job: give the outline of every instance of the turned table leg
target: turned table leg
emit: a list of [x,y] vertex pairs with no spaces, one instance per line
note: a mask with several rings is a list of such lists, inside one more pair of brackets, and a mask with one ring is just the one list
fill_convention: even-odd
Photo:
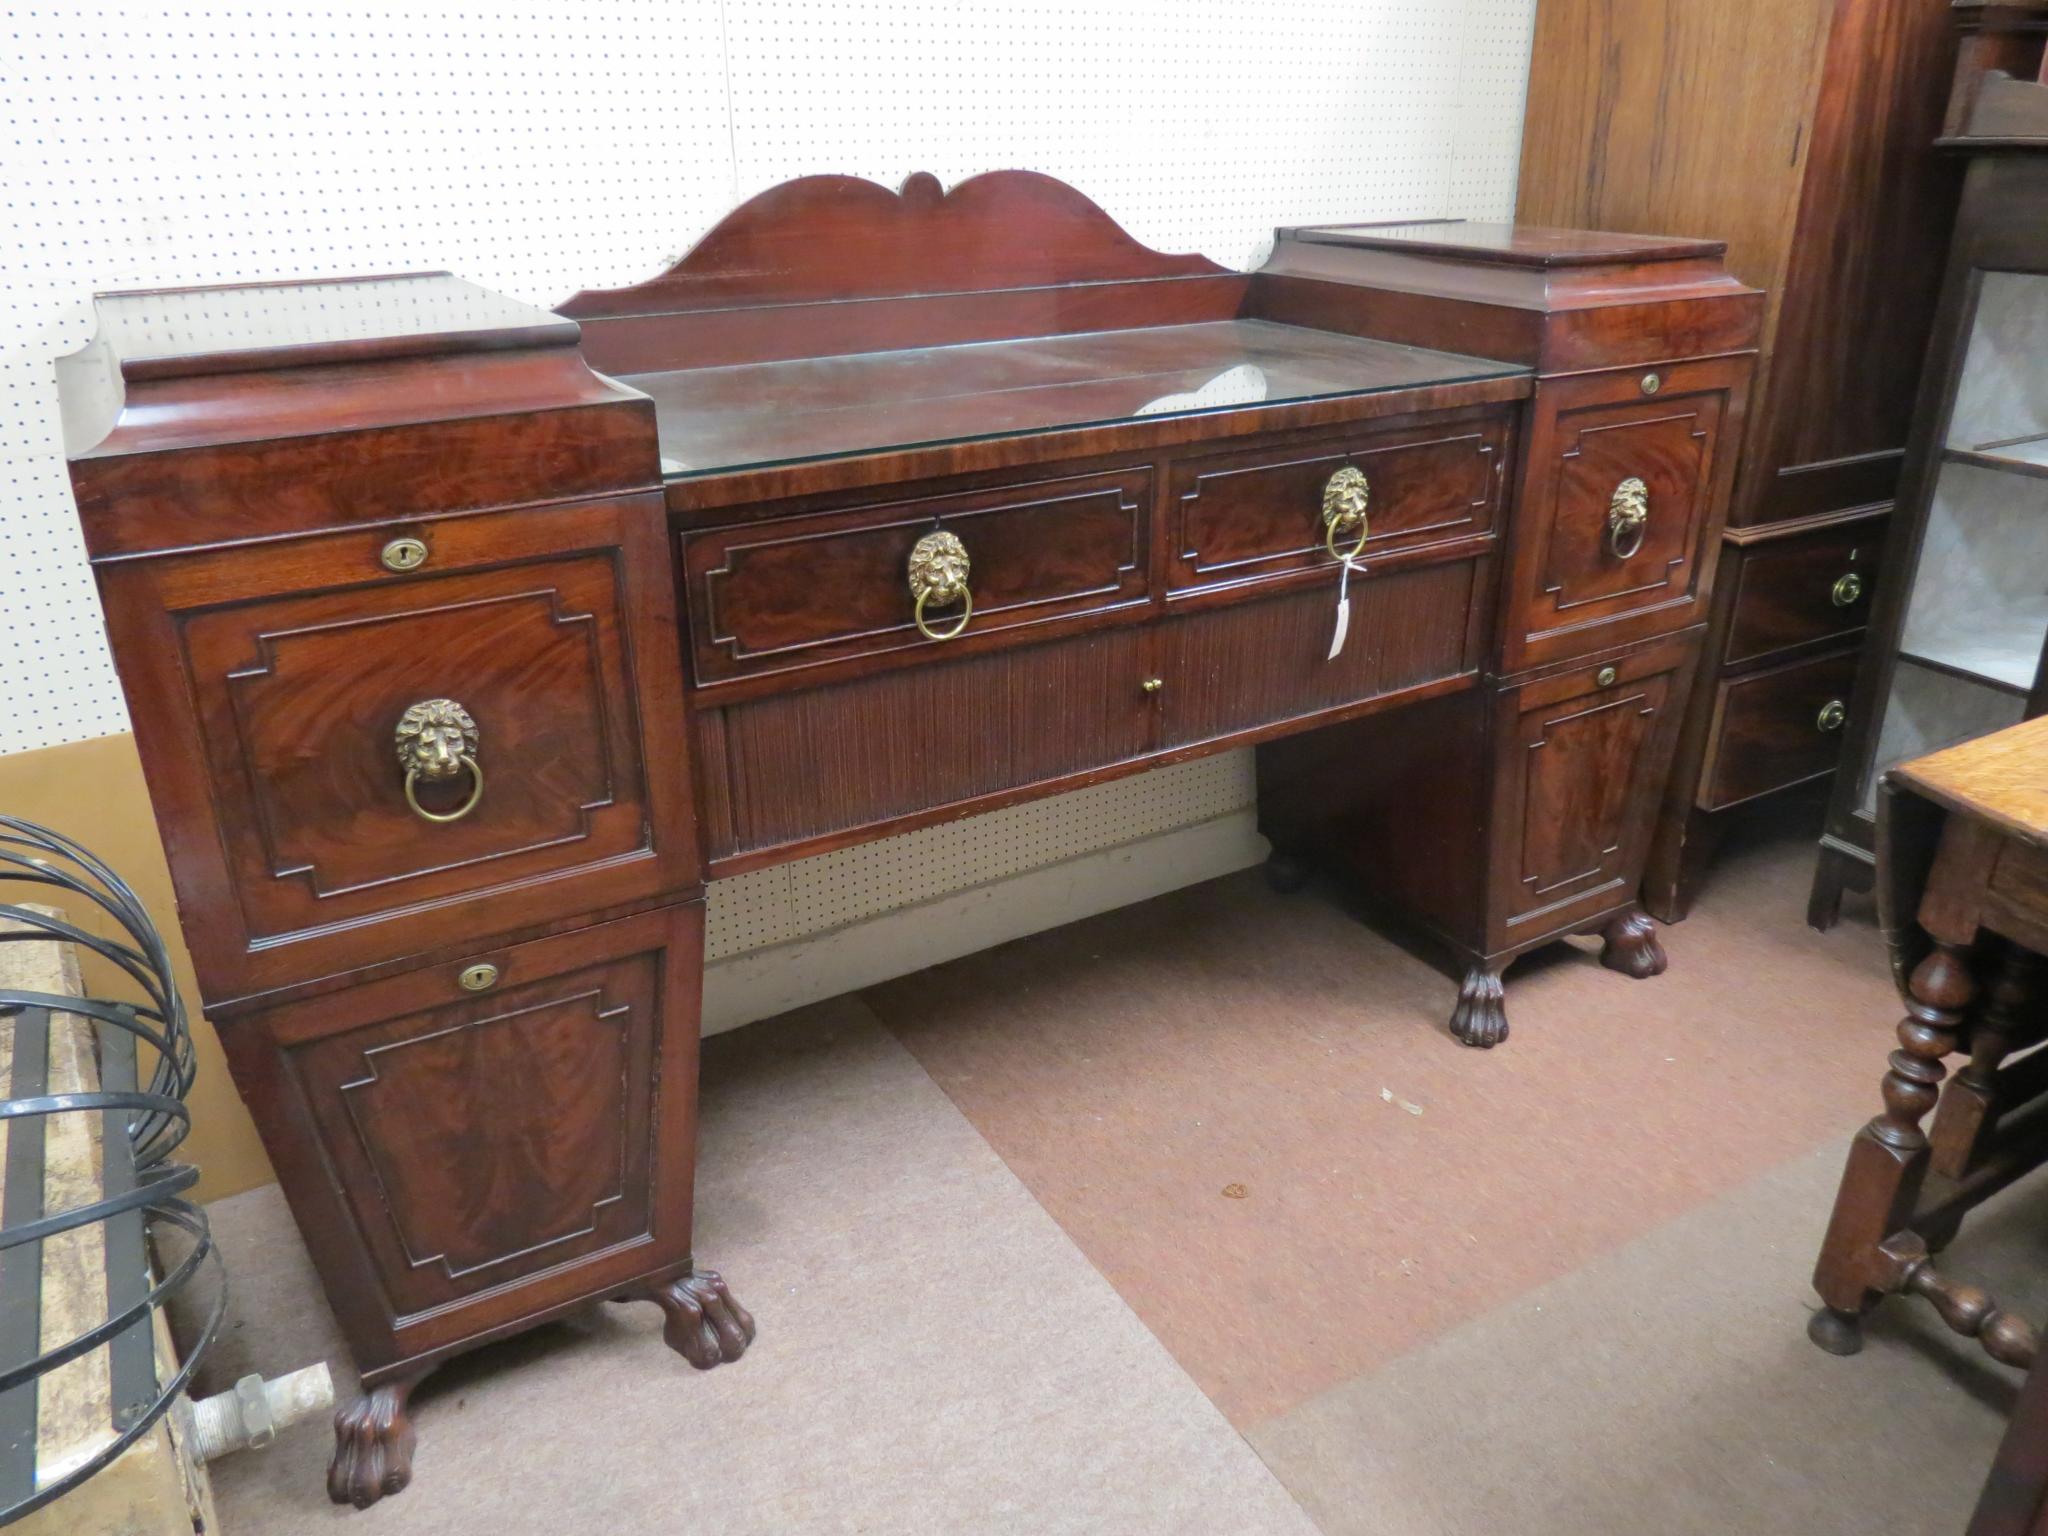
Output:
[[1854,1354],[1861,1346],[1860,1316],[1882,1295],[1905,1284],[1904,1265],[1884,1247],[1886,1240],[1908,1228],[1927,1167],[1929,1142],[1920,1124],[1935,1107],[1946,1070],[1942,1060],[1953,1051],[1976,988],[1962,946],[1939,942],[1916,966],[1909,981],[1907,1014],[1898,1027],[1899,1049],[1892,1052],[1881,1089],[1885,1108],[1854,1139],[1814,1275],[1814,1285],[1824,1306],[1809,1322],[1809,1335],[1818,1346],[1835,1354]]
[[750,1313],[734,1298],[721,1276],[709,1270],[695,1269],[616,1299],[621,1301],[652,1300],[664,1313],[663,1337],[667,1345],[700,1371],[738,1360],[756,1336],[756,1324]]
[[383,1381],[336,1411],[333,1422],[336,1444],[326,1479],[331,1501],[364,1509],[383,1497],[401,1492],[410,1481],[416,1436],[408,1412],[409,1396],[433,1367],[429,1366],[412,1374]]

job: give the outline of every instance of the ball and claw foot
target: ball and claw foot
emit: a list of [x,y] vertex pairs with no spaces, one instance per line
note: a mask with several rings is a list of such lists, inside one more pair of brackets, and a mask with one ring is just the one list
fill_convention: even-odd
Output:
[[713,1271],[697,1270],[652,1288],[644,1297],[660,1306],[665,1316],[663,1334],[665,1343],[700,1371],[739,1359],[756,1335],[755,1321],[732,1295],[721,1277]]
[[1807,1328],[1809,1339],[1822,1350],[1837,1356],[1852,1356],[1860,1352],[1863,1345],[1861,1321],[1857,1315],[1822,1306],[1811,1315]]
[[333,1502],[365,1509],[383,1497],[400,1493],[411,1479],[415,1434],[407,1409],[408,1401],[418,1379],[386,1382],[334,1413],[335,1450],[328,1472],[328,1493]]
[[1500,972],[1482,967],[1475,967],[1468,971],[1461,985],[1458,1000],[1450,1020],[1450,1033],[1462,1044],[1477,1048],[1491,1048],[1507,1038],[1509,1030],[1504,1008],[1504,990]]
[[1654,921],[1638,909],[1632,908],[1612,918],[1601,931],[1603,943],[1600,962],[1604,967],[1637,979],[1644,979],[1664,973],[1668,963],[1666,954],[1658,940]]
[[1309,867],[1306,861],[1294,855],[1275,850],[1270,854],[1263,867],[1266,881],[1271,890],[1280,895],[1294,894],[1303,888],[1309,877]]

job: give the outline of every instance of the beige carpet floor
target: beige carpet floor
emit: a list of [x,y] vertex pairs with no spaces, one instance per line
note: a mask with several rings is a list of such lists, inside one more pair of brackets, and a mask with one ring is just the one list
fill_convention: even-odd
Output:
[[[309,1425],[215,1472],[227,1536],[346,1522],[393,1532],[1305,1533],[1814,1536],[1959,1531],[2009,1408],[2014,1379],[1911,1305],[1881,1310],[1864,1355],[1839,1361],[1805,1342],[1806,1280],[1847,1135],[1870,1111],[1897,1007],[1866,920],[1821,937],[1801,926],[1809,841],[1797,831],[1734,850],[1692,921],[1670,931],[1671,975],[1634,984],[1567,950],[1510,979],[1515,1037],[1491,1055],[1460,1050],[1440,1032],[1451,988],[1431,967],[1355,923],[1330,891],[1280,899],[1248,874],[1076,925],[708,1043],[698,1247],[761,1320],[761,1339],[737,1365],[699,1376],[663,1351],[652,1307],[607,1307],[448,1366],[415,1399],[420,1445],[413,1488],[360,1515],[324,1503],[325,1428]],[[274,1190],[213,1207],[235,1281],[233,1326],[210,1377],[339,1357],[331,1321]],[[2024,1183],[1966,1226],[1945,1267],[1991,1283],[2036,1316],[2048,1307],[2041,1194]]]

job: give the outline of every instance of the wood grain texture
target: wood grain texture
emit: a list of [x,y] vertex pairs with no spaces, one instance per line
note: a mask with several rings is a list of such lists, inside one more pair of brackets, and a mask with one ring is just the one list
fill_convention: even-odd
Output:
[[1775,327],[1791,232],[1810,144],[1805,132],[1835,0],[1740,0],[1703,6],[1680,0],[1542,0],[1537,8],[1517,202],[1518,217],[1535,222],[1604,230],[1712,236],[1725,242],[1727,269],[1767,294],[1766,344]]
[[[1827,524],[1788,538],[1741,548],[1722,578],[1733,583],[1732,606],[1721,660],[1729,666],[1757,663],[1800,646],[1854,639],[1866,624],[1882,569],[1885,521],[1883,512],[1851,522]],[[1843,602],[1849,590],[1840,584],[1852,576],[1858,595]]]
[[234,1021],[222,1037],[367,1386],[595,1297],[688,1266],[702,905],[686,904],[530,943],[473,951],[464,961],[497,965],[500,979],[484,994],[459,984],[460,964],[438,965]]
[[[1505,484],[1512,424],[1500,414],[1460,413],[1423,427],[1359,430],[1278,446],[1179,457],[1174,461],[1167,488],[1168,590],[1185,591],[1313,568],[1330,562],[1321,502],[1331,476],[1348,465],[1367,476],[1369,533],[1359,557],[1369,562],[1395,551],[1495,531]],[[1339,542],[1347,550],[1357,542],[1353,535]]]
[[[1524,453],[1517,515],[1525,531],[1517,541],[1508,577],[1502,646],[1504,668],[1512,670],[1700,622],[1707,613],[1717,542],[1734,466],[1731,435],[1739,421],[1749,369],[1735,359],[1673,364],[1650,372],[1626,370],[1570,378],[1545,386]],[[1624,557],[1610,537],[1610,509],[1624,479],[1640,480],[1647,489],[1648,518],[1639,547]]]
[[[1223,318],[1234,310],[1242,280],[1200,255],[1170,256],[1143,247],[1078,190],[1036,172],[1009,170],[974,176],[946,191],[928,172],[911,175],[899,192],[850,176],[803,177],[765,191],[732,212],[668,272],[634,288],[578,293],[559,312],[585,321],[587,356],[608,372],[825,355],[904,345],[903,336],[929,328],[929,341],[965,341],[1089,328],[1063,307],[1095,285],[1119,284],[1118,308],[1144,304],[1166,284],[1169,303],[1192,301],[1193,310],[1153,319]],[[642,360],[641,339],[656,333],[673,360],[659,365]],[[665,316],[658,332],[638,320]],[[884,325],[885,341],[863,323]]]
[[[189,932],[202,987],[215,1005],[391,956],[477,939],[563,910],[693,889],[700,878],[686,777],[675,770],[682,708],[660,497],[652,496],[411,524],[102,566],[109,619],[160,819],[194,831],[168,837],[181,903],[210,917]],[[392,731],[409,704],[444,696],[463,704],[478,723],[485,791],[474,812],[459,822],[430,826],[407,807]],[[430,549],[420,570],[395,576],[377,558],[385,540],[404,531]],[[428,808],[446,812],[453,788],[423,791]]]
[[1713,749],[1703,767],[1697,802],[1702,810],[1720,810],[1831,773],[1842,749],[1842,729],[1823,726],[1819,715],[1830,703],[1845,706],[1853,686],[1858,652],[1853,648],[1724,678],[1717,686],[1712,729]]
[[[1113,473],[1052,478],[952,495],[925,495],[865,508],[687,534],[682,544],[695,680],[705,690],[732,679],[786,676],[844,659],[905,652],[904,661],[973,652],[1011,631],[1146,602],[1149,590],[1152,479],[1149,465]],[[917,632],[906,566],[915,542],[936,529],[957,536],[968,553],[972,611],[959,639],[936,644]],[[934,626],[949,627],[957,608],[930,614]]]

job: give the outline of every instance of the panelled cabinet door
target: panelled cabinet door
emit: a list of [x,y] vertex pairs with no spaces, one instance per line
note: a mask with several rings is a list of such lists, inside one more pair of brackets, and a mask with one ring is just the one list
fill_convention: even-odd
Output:
[[110,625],[127,631],[116,645],[183,905],[208,919],[188,929],[205,994],[215,1004],[401,954],[468,942],[557,915],[690,888],[698,877],[680,714],[680,669],[660,499],[650,496],[359,530],[145,560],[102,570]]
[[482,1308],[511,1287],[535,1287],[515,1305],[525,1312],[688,1257],[702,905],[688,904],[531,943],[494,950],[230,1022],[231,1049],[263,1052],[280,1091],[254,1099],[262,1127],[323,1275],[361,1277],[335,1304],[407,1356],[474,1331]]
[[1514,562],[1507,588],[1502,667],[1508,672],[1687,627],[1705,618],[1712,559],[1734,467],[1748,359],[1721,358],[1542,380],[1523,469]]
[[1497,760],[1494,869],[1496,927],[1489,948],[1504,948],[1617,905],[1639,882],[1651,826],[1670,760],[1700,638],[1697,630],[1610,660],[1598,660],[1499,690],[1494,701]]

